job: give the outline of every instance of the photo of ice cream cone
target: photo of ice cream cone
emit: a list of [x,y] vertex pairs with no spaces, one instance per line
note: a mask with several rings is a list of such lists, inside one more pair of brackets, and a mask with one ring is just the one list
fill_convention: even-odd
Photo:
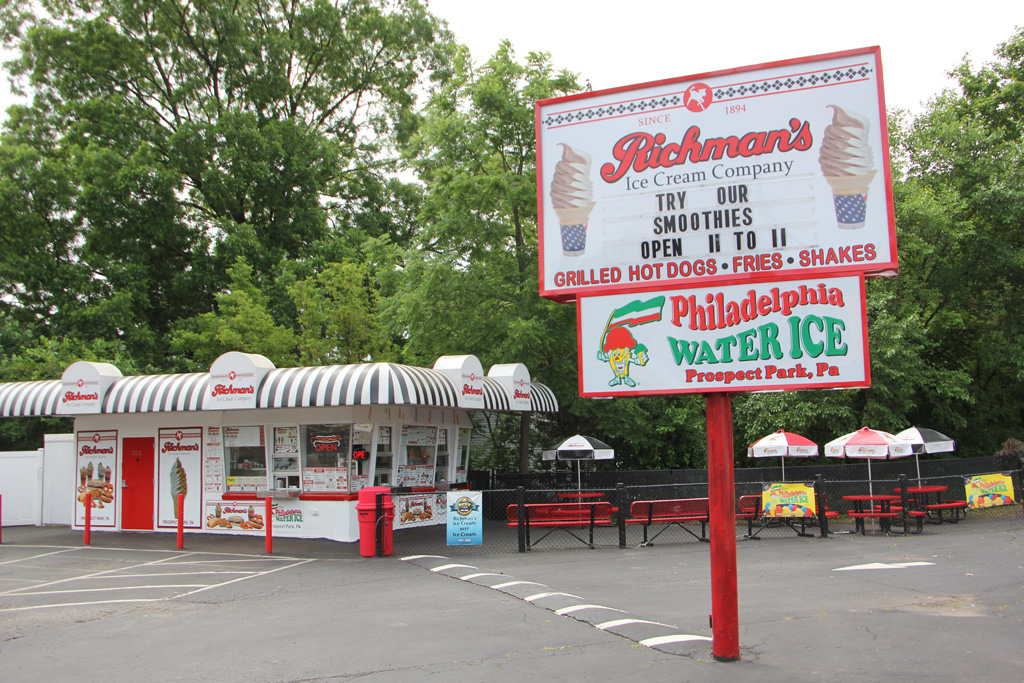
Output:
[[587,153],[561,142],[563,149],[563,157],[556,165],[550,188],[550,200],[559,220],[562,247],[564,256],[579,256],[585,252],[588,221],[595,204],[593,200],[593,185],[590,179],[591,159]]
[[864,227],[867,213],[868,187],[877,172],[873,167],[873,155],[868,141],[869,123],[867,117],[835,105],[829,105],[833,110],[833,121],[825,130],[819,155],[819,163],[826,181],[832,190],[837,226],[842,229],[858,229]]
[[180,501],[183,502],[188,491],[186,474],[184,468],[181,463],[180,459],[176,459],[170,470],[170,491],[172,499],[175,519],[180,519],[182,512],[179,506],[179,493],[181,495]]

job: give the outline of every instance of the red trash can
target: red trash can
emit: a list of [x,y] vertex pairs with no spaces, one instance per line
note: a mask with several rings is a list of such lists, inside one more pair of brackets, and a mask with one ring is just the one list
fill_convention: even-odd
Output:
[[383,515],[381,522],[381,540],[382,554],[389,557],[393,551],[393,533],[394,503],[390,495],[391,491],[390,487],[379,486],[360,489],[356,510],[358,515],[360,534],[360,554],[364,557],[376,557],[376,551],[377,509],[376,504],[377,494],[385,494],[382,501]]

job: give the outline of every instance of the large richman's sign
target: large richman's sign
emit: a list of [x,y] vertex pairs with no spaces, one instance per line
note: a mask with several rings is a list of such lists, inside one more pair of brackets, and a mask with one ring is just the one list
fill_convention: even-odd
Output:
[[578,299],[580,396],[603,397],[658,394],[788,390],[865,387],[870,385],[866,318],[862,275],[765,282],[742,282],[682,290],[644,291]]
[[875,47],[540,101],[536,109],[541,296],[567,301],[578,296],[648,288],[687,287],[739,278],[762,279],[828,274],[896,275],[897,262],[886,123],[879,49]]

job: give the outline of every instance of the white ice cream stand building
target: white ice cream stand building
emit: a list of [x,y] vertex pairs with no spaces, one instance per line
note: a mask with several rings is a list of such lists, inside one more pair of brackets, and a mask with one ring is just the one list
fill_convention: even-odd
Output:
[[[445,523],[444,491],[466,487],[474,411],[521,412],[556,412],[559,406],[549,388],[533,381],[523,364],[494,364],[486,374],[475,356],[442,356],[431,369],[384,363],[278,369],[264,356],[231,351],[217,359],[205,373],[123,376],[113,365],[81,361],[68,366],[60,380],[0,384],[0,417],[65,416],[74,417],[75,476],[65,489],[74,502],[74,527],[84,525],[86,500],[92,500],[91,525],[94,530],[176,531],[180,515],[185,528],[213,533],[263,534],[265,499],[272,498],[273,535],[355,541],[360,537],[355,507],[359,489],[375,484],[395,488],[395,528]],[[177,509],[178,494],[184,494],[182,510]]]

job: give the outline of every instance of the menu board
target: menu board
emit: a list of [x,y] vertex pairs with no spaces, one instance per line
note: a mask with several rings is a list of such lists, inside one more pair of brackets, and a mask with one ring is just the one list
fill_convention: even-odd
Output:
[[204,455],[203,480],[203,491],[208,492],[218,492],[223,491],[225,482],[224,473],[223,447],[220,427],[210,427],[206,428],[206,435]]
[[372,438],[373,425],[369,423],[358,423],[353,425],[353,444],[370,445]]
[[433,486],[434,482],[434,465],[402,465],[398,467],[398,486],[412,486],[416,487]]
[[402,428],[402,444],[406,446],[420,446],[433,447],[436,442],[436,438],[437,428],[429,426],[422,426],[404,425]]
[[274,454],[297,454],[299,451],[299,435],[297,426],[289,426],[285,427],[274,427]]
[[224,446],[231,447],[264,446],[264,428],[261,426],[247,426],[243,427],[223,427]]
[[226,481],[229,488],[233,490],[254,490],[267,487],[267,480],[265,476],[229,476]]
[[348,476],[346,468],[302,468],[302,489],[307,492],[346,492],[348,488]]

